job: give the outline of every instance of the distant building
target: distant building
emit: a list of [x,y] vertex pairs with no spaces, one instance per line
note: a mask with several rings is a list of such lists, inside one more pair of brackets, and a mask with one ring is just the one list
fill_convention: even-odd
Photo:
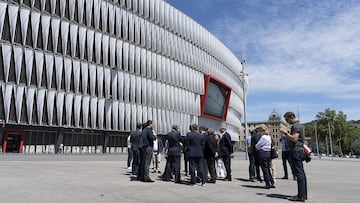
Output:
[[[281,120],[281,117],[279,113],[278,113],[274,108],[272,112],[271,112],[267,121],[256,121],[248,122],[248,127],[249,131],[250,131],[256,128],[257,125],[261,124],[265,124],[269,127],[270,133],[275,142],[275,147],[279,150],[281,150],[281,146],[280,142],[281,134],[279,130],[280,126],[280,124],[287,125],[288,125],[286,122]],[[245,149],[245,140],[244,131],[243,131],[239,134],[241,134],[241,140],[243,144],[241,144],[241,149]]]

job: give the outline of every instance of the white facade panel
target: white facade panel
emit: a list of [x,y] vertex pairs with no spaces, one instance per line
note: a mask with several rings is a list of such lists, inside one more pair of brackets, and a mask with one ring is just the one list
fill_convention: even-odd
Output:
[[[210,74],[229,85],[232,89],[227,123],[232,126],[239,125],[243,115],[243,88],[247,92],[247,83],[244,88],[236,74],[241,64],[234,54],[209,32],[192,19],[162,0],[145,0],[133,1],[129,0],[111,1],[94,0],[40,1],[40,10],[35,1],[30,1],[31,7],[21,5],[17,2],[10,3],[0,0],[0,36],[9,35],[2,38],[1,45],[3,61],[0,65],[3,71],[3,82],[1,89],[3,96],[4,114],[8,122],[16,124],[50,125],[56,127],[65,125],[69,128],[115,131],[127,132],[134,129],[137,122],[145,122],[149,119],[153,120],[158,134],[167,133],[173,124],[180,125],[183,131],[187,131],[189,125],[194,122],[199,122],[200,113],[200,97],[204,92],[204,74]],[[25,91],[26,105],[22,105],[21,91]],[[22,111],[26,111],[27,116],[21,119]],[[216,120],[208,123],[224,123]],[[9,105],[13,100],[16,105]],[[46,109],[48,115],[43,115]]]

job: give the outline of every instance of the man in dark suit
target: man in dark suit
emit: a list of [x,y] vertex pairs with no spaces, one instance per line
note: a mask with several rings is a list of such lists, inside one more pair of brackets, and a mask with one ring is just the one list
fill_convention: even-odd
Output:
[[207,168],[211,178],[206,182],[211,183],[215,183],[217,177],[215,165],[216,157],[218,157],[218,145],[217,141],[215,137],[215,133],[214,129],[210,129],[212,128],[208,129],[208,135],[206,138],[205,146],[204,151],[204,157],[206,161],[207,165]]
[[203,160],[202,162],[203,156],[204,136],[199,133],[197,124],[192,124],[190,127],[191,132],[188,133],[186,138],[188,142],[189,146],[189,150],[190,170],[191,180],[190,184],[196,186],[196,182],[195,171],[196,170],[199,177],[200,177],[202,185],[203,187],[205,184],[205,180],[203,170]]
[[163,180],[168,181],[169,181],[172,175],[173,170],[175,174],[175,183],[180,183],[181,180],[180,175],[180,165],[181,149],[181,145],[182,139],[179,128],[177,125],[173,125],[171,132],[168,133],[166,139],[168,143],[167,163],[163,177]]
[[142,133],[141,132],[139,141],[140,157],[140,167],[138,173],[138,180],[145,182],[155,182],[150,177],[149,173],[149,169],[153,152],[153,142],[156,138],[153,133],[152,122],[151,120],[148,120],[144,126]]
[[139,139],[141,132],[142,125],[141,123],[137,123],[137,128],[136,130],[131,132],[130,137],[131,147],[133,151],[133,155],[132,170],[132,175],[133,177],[137,177],[139,165],[140,165],[140,158],[139,143]]
[[260,151],[256,150],[255,145],[257,144],[261,137],[261,134],[259,132],[260,129],[257,127],[256,127],[251,138],[251,145],[253,149],[253,153],[255,160],[255,165],[256,177],[257,181],[261,182],[263,181],[260,174],[260,159],[259,152]]
[[231,159],[230,155],[233,153],[233,149],[231,141],[231,137],[229,133],[227,132],[225,127],[223,127],[219,130],[222,134],[222,136],[219,143],[219,149],[220,155],[224,163],[224,164],[226,171],[226,177],[223,179],[225,180],[232,181],[231,170]]

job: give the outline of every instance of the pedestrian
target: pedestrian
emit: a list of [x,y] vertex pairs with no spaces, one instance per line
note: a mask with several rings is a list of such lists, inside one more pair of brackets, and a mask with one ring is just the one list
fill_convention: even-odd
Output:
[[167,163],[163,177],[164,182],[165,181],[169,181],[171,178],[174,171],[175,177],[174,183],[181,183],[180,168],[181,148],[182,136],[181,136],[179,127],[176,125],[172,125],[172,130],[168,133],[166,138],[168,145],[167,159]]
[[149,119],[144,125],[142,132],[140,135],[139,143],[140,155],[140,165],[137,179],[144,182],[155,182],[150,177],[149,173],[149,169],[151,162],[153,151],[153,142],[156,138],[153,133],[153,126],[152,128],[153,122]]
[[249,163],[249,180],[253,182],[256,180],[256,176],[255,175],[256,171],[255,160],[255,153],[254,153],[256,149],[255,150],[255,146],[252,146],[251,139],[253,135],[254,137],[255,132],[255,128],[254,130],[251,130],[250,135],[249,134],[246,138],[246,142],[248,151]]
[[137,123],[136,128],[136,130],[132,131],[131,134],[130,140],[133,153],[132,170],[132,177],[134,180],[137,176],[140,163],[140,156],[139,143],[139,139],[141,132],[142,125],[141,123]]
[[286,112],[284,115],[285,121],[291,125],[290,133],[288,129],[283,126],[280,128],[280,132],[284,134],[290,141],[288,146],[290,162],[292,163],[297,180],[298,194],[289,198],[290,201],[295,201],[304,202],[308,199],[307,192],[307,181],[305,173],[303,166],[303,161],[306,160],[306,155],[304,151],[303,145],[305,137],[304,127],[300,123],[296,118],[295,114],[292,112]]
[[203,169],[203,160],[202,162],[203,156],[204,138],[198,131],[198,126],[197,124],[193,124],[189,127],[191,132],[188,133],[186,138],[188,142],[189,152],[190,167],[190,171],[191,179],[190,184],[196,186],[196,180],[195,171],[197,172],[197,176],[201,179],[201,185],[205,187],[205,179]]
[[281,145],[282,149],[282,163],[284,172],[284,176],[280,179],[288,179],[288,171],[287,164],[288,162],[292,173],[293,179],[294,180],[296,180],[296,175],[295,175],[293,167],[291,163],[290,164],[289,155],[288,146],[287,146],[289,141],[286,135],[282,134],[282,136],[280,140]]
[[222,136],[219,143],[219,148],[218,150],[221,157],[224,163],[224,164],[226,171],[226,177],[222,180],[232,181],[231,170],[231,157],[230,157],[233,152],[233,147],[231,141],[231,137],[229,133],[227,131],[225,127],[221,127],[220,132],[221,134],[222,132]]
[[130,142],[131,133],[127,138],[127,150],[128,154],[127,161],[127,170],[131,172],[132,167],[131,166],[132,161],[133,157],[133,151],[131,145],[131,140]]
[[251,144],[253,147],[253,155],[255,159],[255,163],[256,179],[257,181],[261,182],[263,181],[261,177],[260,170],[260,157],[259,152],[256,148],[255,145],[257,144],[261,137],[261,134],[259,132],[260,128],[258,127],[256,127],[251,138]]
[[206,181],[209,183],[216,183],[217,174],[216,171],[215,165],[216,159],[218,156],[218,145],[217,141],[215,137],[215,133],[214,129],[210,129],[212,128],[208,129],[208,134],[206,138],[205,146],[204,151],[204,159],[207,160],[203,163],[206,163],[205,167],[203,167],[209,169],[207,170],[210,176],[210,179]]
[[[161,173],[160,169],[161,165],[161,156],[163,152],[164,147],[163,144],[162,139],[157,136],[156,137],[155,141],[154,139],[153,148],[153,157],[152,159],[153,173]],[[156,135],[155,131],[153,131],[153,134]]]
[[[203,166],[203,169],[205,180],[203,181],[207,182],[208,178],[208,173],[209,173],[207,165],[206,152],[207,154],[205,147],[206,149],[206,147],[208,140],[208,128],[204,126],[199,126],[199,133],[203,136],[204,142],[203,151],[204,155],[202,160],[204,168]],[[201,179],[197,177],[197,180],[199,180]]]
[[259,127],[259,133],[261,134],[261,138],[260,139],[255,146],[259,153],[261,168],[263,172],[264,177],[265,187],[266,189],[275,188],[274,183],[274,181],[271,175],[269,166],[271,159],[271,147],[272,143],[271,136],[268,134],[270,133],[268,127],[264,124],[260,124]]

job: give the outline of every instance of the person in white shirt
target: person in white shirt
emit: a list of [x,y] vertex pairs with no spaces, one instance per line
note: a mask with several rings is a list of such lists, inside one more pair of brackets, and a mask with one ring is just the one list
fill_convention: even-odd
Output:
[[128,151],[127,166],[127,170],[130,171],[132,170],[131,164],[132,164],[133,155],[133,151],[131,146],[131,142],[130,139],[131,135],[129,135],[127,139],[127,147]]
[[[156,172],[161,173],[160,169],[161,165],[161,155],[163,151],[164,146],[163,145],[161,138],[157,137],[156,138],[153,142],[153,156],[152,160],[153,172],[156,173]],[[153,129],[153,133],[156,137],[156,134],[154,130]]]
[[261,124],[257,127],[259,128],[259,132],[262,136],[258,142],[255,146],[259,153],[261,165],[261,168],[263,172],[264,176],[264,180],[266,184],[264,188],[268,189],[273,188],[275,188],[273,179],[270,172],[269,165],[271,158],[271,142],[272,142],[268,127],[264,124]]

